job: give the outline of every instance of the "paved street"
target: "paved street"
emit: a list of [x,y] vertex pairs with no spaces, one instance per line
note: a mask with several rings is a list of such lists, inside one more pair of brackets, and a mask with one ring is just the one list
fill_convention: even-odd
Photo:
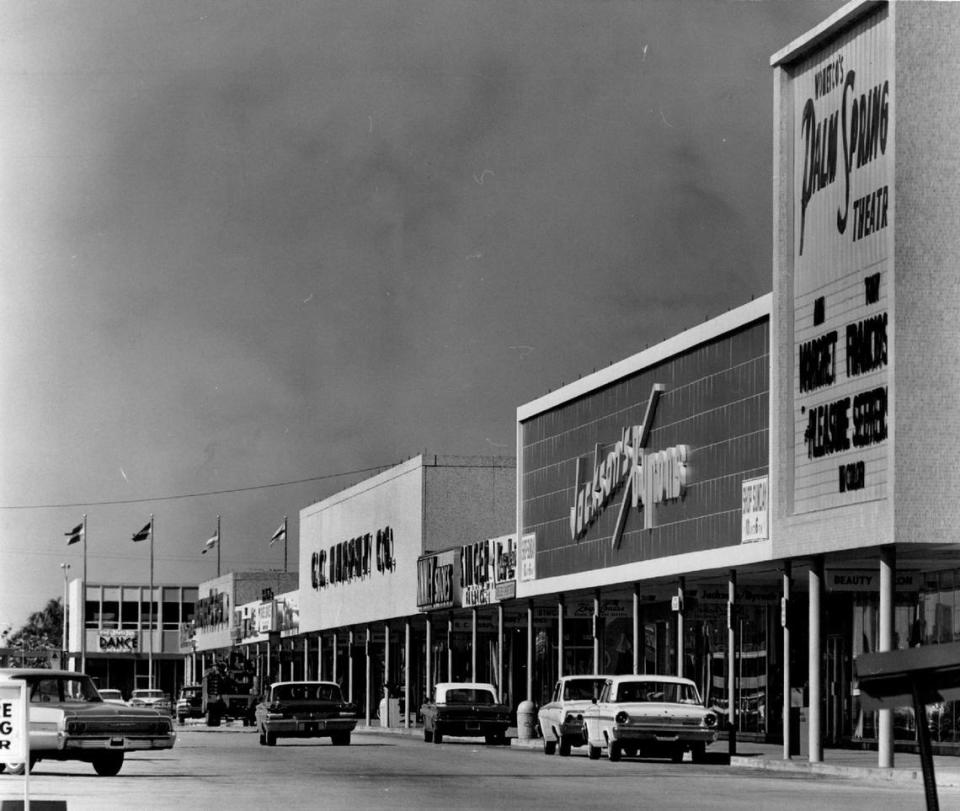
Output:
[[[181,730],[176,748],[167,754],[132,753],[117,778],[96,777],[90,765],[41,761],[30,776],[31,800],[68,800],[68,809],[247,809],[317,807],[336,809],[411,808],[559,808],[744,809],[823,809],[832,808],[910,811],[925,808],[921,784],[895,784],[795,774],[776,774],[715,764],[674,764],[664,761],[590,761],[583,755],[546,757],[535,749],[491,747],[461,739],[430,746],[417,737],[356,732],[350,747],[333,747],[325,740],[283,740],[274,748],[261,747],[253,729],[187,727]],[[23,778],[0,774],[0,799],[22,799]],[[960,807],[960,790],[941,789],[941,807]]]

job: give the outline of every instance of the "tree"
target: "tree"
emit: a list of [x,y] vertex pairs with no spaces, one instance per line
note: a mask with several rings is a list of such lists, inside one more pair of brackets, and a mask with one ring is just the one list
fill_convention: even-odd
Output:
[[22,650],[22,656],[18,657],[17,664],[28,667],[49,667],[49,657],[44,654],[37,657],[38,653],[49,651],[59,651],[62,643],[63,625],[63,607],[61,598],[51,598],[43,609],[30,615],[26,624],[17,631],[5,630],[1,636],[3,647]]

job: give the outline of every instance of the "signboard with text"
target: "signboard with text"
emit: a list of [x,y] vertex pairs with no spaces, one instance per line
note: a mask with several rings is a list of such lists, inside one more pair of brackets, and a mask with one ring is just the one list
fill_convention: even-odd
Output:
[[798,514],[885,498],[889,495],[888,427],[893,396],[888,352],[893,331],[894,135],[894,70],[891,26],[886,9],[867,17],[798,65],[793,77],[793,350],[794,513]]
[[28,758],[29,745],[27,733],[27,683],[20,680],[0,683],[0,761],[9,763],[26,762]]

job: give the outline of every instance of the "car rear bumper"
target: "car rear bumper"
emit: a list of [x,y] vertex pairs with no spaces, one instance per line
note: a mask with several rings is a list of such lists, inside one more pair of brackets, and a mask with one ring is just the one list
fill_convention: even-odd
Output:
[[296,735],[305,736],[322,736],[342,732],[349,732],[355,729],[357,721],[353,719],[286,719],[266,720],[262,722],[264,729],[268,734],[290,736]]
[[492,735],[505,735],[509,723],[500,721],[470,720],[441,720],[436,723],[435,731],[443,735],[467,737],[476,737]]
[[119,751],[158,750],[173,748],[176,740],[176,733],[165,736],[148,736],[126,735],[107,737],[86,737],[82,738],[70,737],[61,738],[58,742],[58,750],[67,752],[114,750]]

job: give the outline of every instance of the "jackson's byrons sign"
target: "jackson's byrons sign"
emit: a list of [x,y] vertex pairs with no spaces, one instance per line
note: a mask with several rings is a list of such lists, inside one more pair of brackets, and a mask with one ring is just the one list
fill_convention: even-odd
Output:
[[576,462],[575,483],[575,503],[570,509],[570,533],[574,540],[581,539],[621,489],[625,491],[612,541],[614,548],[619,544],[628,506],[632,509],[644,508],[644,528],[653,528],[653,505],[682,498],[685,492],[689,446],[680,444],[657,452],[646,453],[645,449],[657,403],[665,387],[661,384],[653,384],[643,424],[624,427],[621,432],[621,438],[606,455],[599,444],[595,447],[592,477],[580,482],[580,459]]

